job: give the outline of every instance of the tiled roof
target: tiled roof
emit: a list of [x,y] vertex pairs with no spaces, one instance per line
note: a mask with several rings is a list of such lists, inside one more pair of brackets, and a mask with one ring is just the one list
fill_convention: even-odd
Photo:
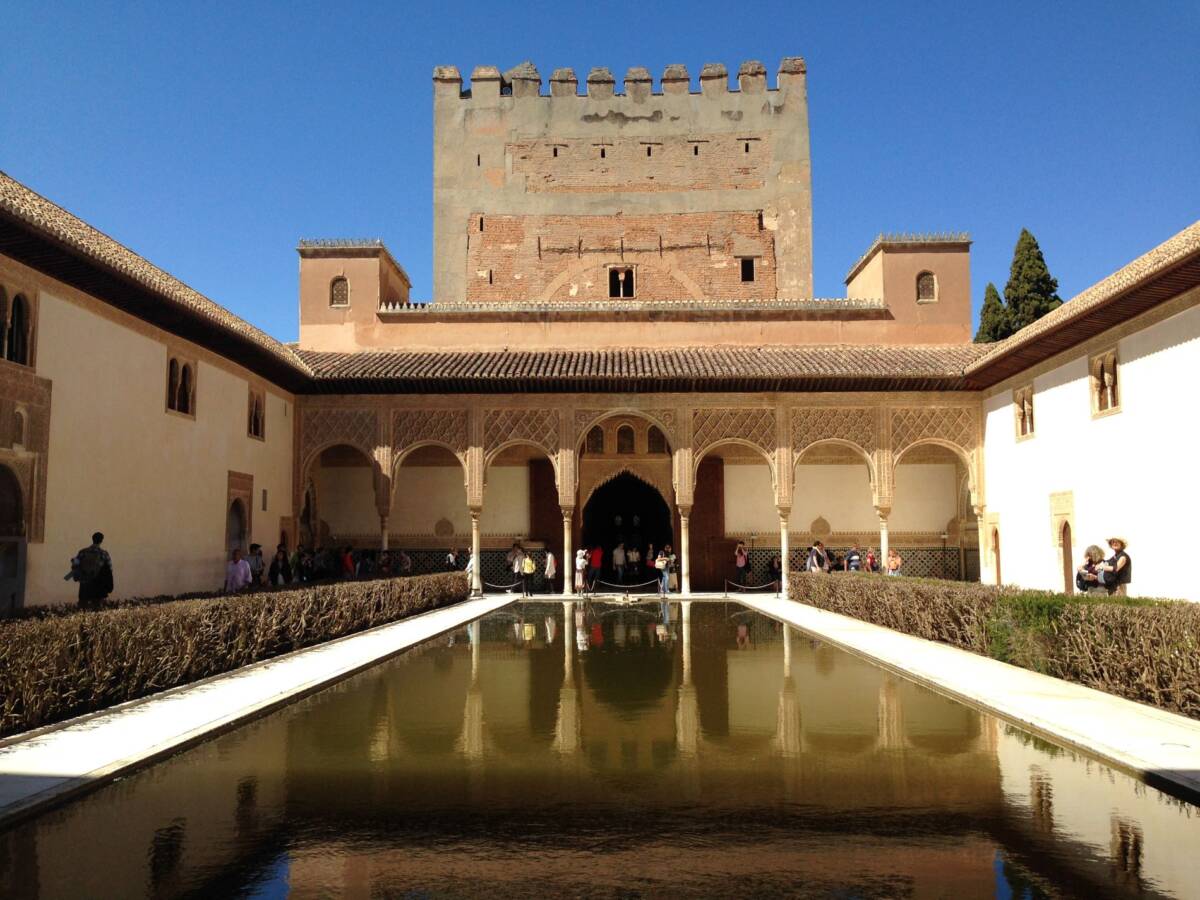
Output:
[[[1161,279],[1170,272],[1200,257],[1200,221],[1198,221],[1064,303],[1060,307],[1027,326],[1005,340],[986,345],[988,352],[972,363],[966,371],[970,375],[983,372],[1004,358],[1024,350],[1032,350],[1036,344],[1056,332],[1060,332],[1095,314],[1103,307],[1149,285],[1152,280]],[[1163,289],[1157,293],[1167,296],[1174,295],[1200,282],[1194,273],[1183,278],[1164,281]],[[1090,335],[1081,333],[1079,341]]]
[[383,391],[409,393],[432,391],[483,393],[547,391],[657,391],[826,390],[889,389],[904,390],[961,389],[963,369],[987,349],[976,345],[884,346],[815,345],[782,347],[678,348],[627,350],[390,351],[345,353],[297,351],[313,371],[316,384],[323,392]]
[[0,171],[0,210],[88,259],[137,283],[159,296],[162,303],[176,306],[182,311],[202,318],[250,342],[299,372],[306,374],[308,370],[291,349],[264,332],[256,328],[111,238],[4,173]]

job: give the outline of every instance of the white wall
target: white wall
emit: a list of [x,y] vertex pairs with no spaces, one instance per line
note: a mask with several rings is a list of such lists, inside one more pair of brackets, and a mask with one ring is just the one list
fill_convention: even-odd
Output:
[[438,520],[447,519],[454,525],[454,533],[458,535],[470,534],[471,526],[462,466],[413,466],[401,465],[394,481],[390,529],[394,534],[433,535]]
[[[878,530],[878,519],[873,507],[868,471],[865,465],[802,465],[796,466],[790,529],[795,532],[806,533],[817,516],[825,518],[834,532],[873,532]],[[904,464],[897,467],[895,473],[895,500],[889,526],[892,531],[941,532],[956,513],[956,467],[952,464]],[[724,471],[725,533],[772,535],[779,529],[769,469],[766,465],[727,464]]]
[[530,488],[529,469],[527,465],[513,466],[493,466],[488,470],[480,528],[483,535],[528,535],[530,524]]
[[[999,515],[1003,582],[1059,590],[1063,588],[1062,567],[1051,524],[1050,495],[1055,492],[1074,492],[1073,556],[1077,565],[1087,544],[1101,544],[1114,533],[1128,538],[1135,569],[1130,594],[1200,600],[1200,582],[1190,561],[1194,511],[1200,503],[1195,467],[1200,439],[1199,413],[1190,390],[1200,369],[1200,307],[1195,306],[1121,340],[1117,345],[1121,412],[1093,419],[1086,355],[1082,354],[1034,380],[1035,436],[1018,442],[1015,435],[1011,386],[984,399],[986,512]],[[982,566],[984,580],[994,581],[990,558]]]
[[[44,542],[29,545],[25,605],[75,601],[79,585],[63,580],[72,556],[99,530],[114,561],[115,598],[219,588],[224,577],[228,471],[253,474],[252,540],[273,548],[279,539],[280,516],[291,516],[292,408],[290,395],[267,390],[265,442],[247,436],[248,375],[236,367],[210,364],[202,353],[196,379],[196,417],[188,418],[165,411],[167,348],[158,332],[124,315],[43,287],[40,292],[36,372],[53,382],[49,445]],[[269,491],[266,511],[262,504],[262,489]]]
[[315,466],[312,472],[317,494],[317,514],[329,528],[331,536],[378,535],[380,528],[380,521],[375,498],[373,467],[365,464],[361,466]]

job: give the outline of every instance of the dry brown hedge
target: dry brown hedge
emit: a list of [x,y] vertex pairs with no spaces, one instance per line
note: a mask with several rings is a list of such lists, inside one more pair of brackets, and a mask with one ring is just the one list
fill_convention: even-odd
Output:
[[16,733],[131,700],[465,599],[469,588],[462,572],[436,575],[321,584],[261,593],[145,604],[10,622],[0,630],[0,736]]
[[1200,719],[1200,604],[1178,601],[1077,596],[956,582],[871,575],[791,573],[791,597],[805,603],[916,636],[948,644],[1191,717]]

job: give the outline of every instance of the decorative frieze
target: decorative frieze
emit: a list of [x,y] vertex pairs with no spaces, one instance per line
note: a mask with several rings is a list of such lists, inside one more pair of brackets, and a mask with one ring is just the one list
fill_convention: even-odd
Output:
[[769,457],[774,451],[777,443],[775,409],[769,406],[738,408],[699,408],[693,411],[693,435],[692,446],[695,456],[699,458],[711,447],[725,441],[748,443],[758,447]]
[[791,410],[792,424],[791,440],[797,461],[805,450],[822,441],[834,440],[853,445],[868,456],[878,447],[879,443],[876,432],[876,413],[871,407],[822,406],[818,407],[796,407]]
[[553,459],[559,448],[559,412],[552,408],[508,408],[486,410],[484,422],[484,447],[489,456],[499,448],[511,442],[521,442],[530,443],[540,448]]
[[313,454],[320,449],[339,444],[346,444],[362,451],[368,458],[373,460],[378,437],[377,411],[372,408],[311,408],[302,410],[298,454],[303,471],[311,466]]
[[397,456],[401,456],[410,448],[417,444],[432,443],[445,446],[461,457],[466,451],[469,444],[468,433],[468,414],[466,410],[417,409],[405,409],[393,411],[391,440]]

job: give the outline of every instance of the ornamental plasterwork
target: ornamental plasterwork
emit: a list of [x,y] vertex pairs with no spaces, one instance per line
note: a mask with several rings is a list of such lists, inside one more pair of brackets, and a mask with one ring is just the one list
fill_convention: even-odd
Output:
[[559,413],[557,409],[493,409],[486,412],[484,427],[484,446],[489,454],[499,447],[511,441],[522,441],[532,443],[540,447],[553,458],[559,448]]
[[918,442],[930,440],[953,444],[969,456],[979,442],[979,419],[977,407],[900,407],[892,409],[891,431],[894,457],[899,458],[907,448]]
[[[12,363],[0,361],[0,462],[11,470],[20,486],[25,539],[38,544],[44,537],[48,451],[51,404],[51,382],[34,374],[32,369]],[[19,409],[23,418],[23,434],[19,439],[16,433],[16,414]]]
[[760,448],[769,456],[774,452],[777,439],[775,410],[770,407],[752,407],[748,408],[699,408],[693,412],[693,436],[692,445],[697,459],[709,448],[725,440],[738,440],[750,443]]
[[460,456],[466,451],[468,444],[468,415],[466,410],[440,410],[408,409],[394,411],[392,425],[392,445],[399,455],[418,443],[433,442],[447,446]]
[[574,416],[575,432],[578,439],[582,439],[590,428],[601,420],[613,418],[624,415],[633,418],[644,418],[662,429],[670,447],[676,448],[676,411],[670,408],[641,410],[635,409],[592,409],[577,409]]
[[865,407],[799,407],[792,410],[792,446],[797,460],[807,448],[820,441],[833,439],[848,442],[860,448],[868,456],[877,448],[876,427],[876,414],[873,409]]
[[377,412],[373,409],[319,409],[303,409],[302,417],[299,458],[305,466],[311,464],[311,455],[316,449],[339,444],[345,444],[358,448],[374,461],[374,450],[377,444]]
[[618,462],[610,469],[601,473],[590,472],[586,478],[581,476],[580,483],[580,507],[585,506],[597,489],[624,474],[629,474],[656,489],[663,498],[670,510],[673,503],[673,491],[669,478],[670,469],[665,458],[657,464],[644,461]]

